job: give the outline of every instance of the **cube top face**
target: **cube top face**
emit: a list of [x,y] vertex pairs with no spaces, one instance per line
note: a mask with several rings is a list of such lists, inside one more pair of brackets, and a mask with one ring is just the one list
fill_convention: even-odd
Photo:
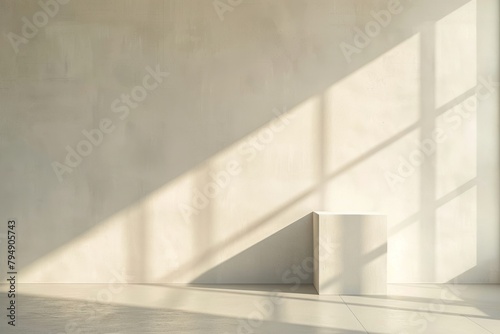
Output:
[[386,217],[386,215],[382,213],[374,212],[361,212],[363,213],[355,212],[341,212],[321,211],[315,211],[314,210],[313,215],[324,216],[382,216]]
[[356,214],[313,212],[314,251],[314,284],[319,294],[386,294],[387,267],[386,263],[387,243],[387,231],[386,216],[382,214]]

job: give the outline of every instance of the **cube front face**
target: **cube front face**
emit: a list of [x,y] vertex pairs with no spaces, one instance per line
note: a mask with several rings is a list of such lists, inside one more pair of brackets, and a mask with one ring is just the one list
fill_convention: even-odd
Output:
[[387,229],[386,216],[377,214],[341,214],[314,212],[313,217],[314,249],[314,285],[319,294],[386,294],[387,272]]

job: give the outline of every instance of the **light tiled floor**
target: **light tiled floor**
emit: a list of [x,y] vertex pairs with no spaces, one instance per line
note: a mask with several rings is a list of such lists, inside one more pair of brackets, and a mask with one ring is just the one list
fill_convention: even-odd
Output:
[[[15,329],[8,325],[4,314],[0,326],[0,333],[46,333],[55,334],[68,333],[183,333],[224,334],[275,333],[279,334],[310,333],[396,333],[400,334],[417,333],[468,333],[500,333],[500,285],[388,285],[388,296],[318,296],[312,286],[305,285],[295,289],[291,286],[275,285],[235,286],[209,285],[139,285],[135,284],[119,285],[71,284],[19,284],[17,298],[17,323]],[[1,294],[3,311],[7,305],[6,286],[2,285]]]

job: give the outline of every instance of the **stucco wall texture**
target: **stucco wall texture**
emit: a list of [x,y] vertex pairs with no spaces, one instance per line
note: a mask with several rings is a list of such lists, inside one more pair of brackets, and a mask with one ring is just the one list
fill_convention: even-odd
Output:
[[[303,260],[313,255],[311,211],[378,212],[388,215],[388,282],[500,282],[498,90],[498,2],[491,0],[400,1],[332,0],[328,1],[150,0],[44,0],[38,1],[0,0],[0,219],[16,219],[19,282],[107,282],[118,279],[129,282],[160,283],[312,283],[312,276],[299,268]],[[0,230],[1,247],[6,246],[6,230]],[[374,257],[365,254],[367,263]]]

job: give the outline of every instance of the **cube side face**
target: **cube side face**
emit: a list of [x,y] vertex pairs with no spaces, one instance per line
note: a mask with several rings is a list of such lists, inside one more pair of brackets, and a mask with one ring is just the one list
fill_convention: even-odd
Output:
[[387,270],[387,232],[386,215],[352,215],[318,214],[314,219],[315,246],[319,247],[317,253],[315,247],[315,265],[317,261],[314,283],[319,294],[386,294]]
[[319,234],[320,236],[319,229],[319,216],[317,213],[313,213],[313,243],[314,271],[313,284],[316,289],[318,293],[320,293],[320,289],[319,280],[320,276],[319,271],[320,245]]

